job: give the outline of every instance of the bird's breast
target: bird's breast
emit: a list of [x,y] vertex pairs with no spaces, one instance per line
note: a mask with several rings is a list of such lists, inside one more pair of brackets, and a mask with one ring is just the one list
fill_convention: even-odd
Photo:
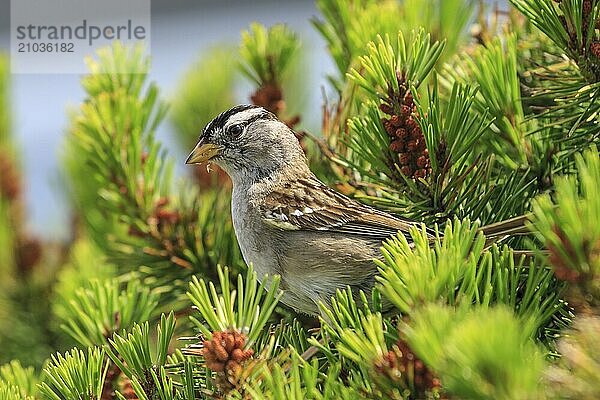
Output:
[[259,277],[267,274],[271,275],[279,273],[277,256],[274,250],[277,246],[274,240],[273,234],[263,222],[257,209],[253,206],[241,196],[234,191],[232,199],[232,218],[235,232],[244,260],[248,265],[252,264]]

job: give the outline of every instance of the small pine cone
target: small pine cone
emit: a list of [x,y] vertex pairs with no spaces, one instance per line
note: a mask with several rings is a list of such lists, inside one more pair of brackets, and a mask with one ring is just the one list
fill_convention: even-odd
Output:
[[141,156],[141,164],[144,165],[146,163],[149,156],[149,153],[146,151],[144,151]]
[[411,166],[406,165],[404,166],[402,166],[400,170],[403,175],[408,177],[412,177],[413,175],[413,170],[409,167]]
[[590,0],[584,0],[582,6],[582,14],[584,18],[589,17],[592,10],[592,1]]
[[203,348],[201,353],[204,357],[208,368],[216,372],[223,372],[230,373],[230,370],[236,369],[245,361],[251,358],[254,353],[253,349],[244,349],[246,336],[237,331],[224,331],[222,332],[214,332],[211,340],[207,340],[203,342]]
[[411,152],[415,152],[419,150],[420,145],[420,141],[417,139],[416,139],[408,142],[406,146],[409,151]]
[[391,125],[394,129],[392,132],[396,131],[394,130],[401,126],[402,122],[401,118],[397,115],[392,115],[390,119],[390,123]]
[[424,155],[422,155],[418,157],[416,163],[418,167],[422,168],[426,168],[429,164],[429,158]]
[[420,134],[421,132],[420,127],[418,123],[415,119],[411,118],[407,120],[406,124],[406,128],[411,134],[412,135]]
[[405,118],[407,118],[411,115],[413,110],[412,107],[411,107],[407,105],[403,105],[401,108],[400,115]]
[[391,135],[395,130],[395,129],[392,125],[390,120],[384,118],[383,120],[382,118],[382,123],[387,133]]
[[408,91],[405,96],[404,99],[404,104],[408,106],[412,109],[414,106],[414,98],[411,92],[409,91]]
[[413,176],[415,179],[426,178],[427,174],[428,176],[428,171],[425,169],[419,169],[418,171],[417,169],[413,175]]
[[383,103],[385,104],[380,104],[380,106],[379,107],[382,112],[389,115],[393,115],[394,113],[394,109],[390,105]]
[[261,106],[277,115],[281,113],[285,107],[285,103],[283,100],[283,94],[281,89],[278,85],[272,84],[266,84],[257,89],[255,93],[251,95],[251,99],[252,103],[256,105]]
[[426,394],[441,388],[440,381],[415,354],[411,351],[406,342],[400,340],[396,344],[389,352],[374,362],[374,368],[377,373],[386,377],[393,382],[403,382],[402,386],[414,388],[414,393],[411,393],[410,398],[429,398]]
[[398,156],[399,163],[403,166],[408,165],[410,164],[411,158],[409,153],[400,153]]
[[408,134],[407,130],[403,128],[397,128],[395,132],[395,136],[399,139],[404,140],[407,138]]
[[600,59],[600,41],[595,41],[590,44],[590,51],[595,57]]
[[403,140],[397,139],[390,143],[390,150],[391,150],[395,153],[399,153],[404,150],[405,147],[404,142]]

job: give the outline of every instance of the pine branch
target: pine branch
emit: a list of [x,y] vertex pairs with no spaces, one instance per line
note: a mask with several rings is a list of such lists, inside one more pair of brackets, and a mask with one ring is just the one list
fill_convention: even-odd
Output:
[[172,312],[167,318],[163,313],[157,329],[156,351],[152,351],[150,344],[149,327],[147,322],[141,325],[135,325],[130,333],[115,334],[109,341],[110,346],[105,346],[106,352],[112,361],[130,380],[135,393],[142,399],[152,399],[156,398],[169,399],[175,399],[175,394],[171,378],[167,377],[164,367],[167,360],[168,350],[175,327],[175,319]]
[[43,399],[54,400],[86,399],[93,400],[100,400],[102,392],[104,380],[108,365],[104,360],[104,352],[96,348],[89,348],[86,355],[84,351],[75,349],[62,355],[61,354],[53,355],[52,360],[44,369],[44,374],[42,378],[42,382],[39,386],[40,393]]
[[545,104],[541,109],[541,124],[549,133],[548,138],[561,144],[565,149],[564,154],[560,154],[562,159],[570,160],[574,150],[587,147],[597,139],[600,132],[598,121],[600,89],[600,35],[596,29],[600,16],[600,3],[596,0],[567,0],[558,2],[548,2],[537,0],[513,0],[512,3],[557,46],[556,62],[552,65],[544,66],[531,70],[530,74],[538,78],[532,90],[532,101]]
[[230,287],[229,268],[219,268],[219,283],[223,293],[218,295],[214,283],[193,278],[188,296],[199,312],[202,319],[206,325],[194,316],[190,317],[195,325],[206,338],[210,339],[213,332],[226,331],[230,329],[245,333],[247,338],[245,348],[251,348],[264,328],[282,295],[278,289],[280,276],[262,277],[260,285],[255,272],[250,266],[245,281],[242,275],[238,275],[237,286]]
[[553,349],[554,332],[569,325],[570,319],[569,307],[561,300],[562,285],[553,280],[552,272],[536,261],[525,264],[523,257],[517,260],[509,247],[485,249],[485,238],[478,232],[477,226],[467,221],[456,221],[446,226],[443,237],[431,242],[424,231],[414,230],[411,234],[414,244],[408,242],[403,235],[385,243],[383,248],[384,262],[377,261],[380,267],[379,291],[403,313],[411,316],[418,312],[423,305],[441,303],[453,306],[477,304],[487,307],[494,304],[504,304],[512,308],[515,314],[528,321],[532,328],[531,335]]
[[284,25],[276,25],[269,29],[256,23],[251,25],[249,30],[242,32],[242,42],[240,48],[240,55],[244,62],[241,66],[242,71],[246,77],[254,82],[258,86],[270,83],[281,82],[282,77],[299,48],[298,38]]
[[532,223],[536,230],[536,235],[550,252],[548,260],[558,278],[568,283],[567,299],[580,312],[598,311],[600,304],[600,265],[598,255],[600,240],[600,202],[599,204],[600,161],[598,150],[593,147],[582,155],[576,154],[577,176],[565,177],[557,180],[555,193],[552,199],[548,194],[534,200],[533,207],[534,219]]
[[0,380],[0,398],[7,400],[33,400],[33,397],[22,394],[17,386],[15,386],[7,382]]
[[542,0],[511,0],[513,5],[528,17],[530,21],[550,38],[558,46],[566,52],[567,56],[574,60],[589,83],[597,83],[600,79],[600,38],[596,30],[596,25],[600,17],[600,3],[596,0],[567,0],[556,2],[546,2]]
[[[510,311],[503,308],[484,309],[476,308],[470,310],[463,308],[457,310],[436,305],[430,305],[421,310],[408,325],[404,325],[402,329],[412,349],[438,374],[445,388],[451,393],[459,398],[480,399],[496,399],[537,398],[542,393],[539,386],[543,365],[543,359],[540,353],[530,339],[530,326],[515,318]],[[470,373],[464,374],[467,369]]]
[[[272,366],[264,366],[261,372],[263,379],[253,382],[248,389],[248,393],[253,399],[266,400],[283,398],[293,400],[309,399],[332,400],[336,399],[349,400],[357,400],[366,398],[360,392],[344,385],[340,380],[340,370],[334,367],[329,368],[324,374],[320,372],[317,363],[310,364],[302,361],[296,355],[291,357],[291,363],[288,369],[276,364]],[[232,398],[238,398],[235,394]]]
[[[12,399],[32,399],[38,392],[37,386],[39,378],[32,367],[24,368],[18,360],[13,360],[10,363],[0,366],[0,386],[4,383],[7,391],[4,398],[2,394],[2,389],[0,389],[0,398],[9,400]],[[16,389],[17,397],[9,397],[14,395],[15,389]]]
[[476,81],[479,87],[479,92],[475,98],[474,109],[481,115],[492,115],[493,121],[490,130],[477,148],[488,154],[498,154],[500,159],[508,168],[515,169],[522,165],[527,165],[531,156],[531,145],[525,136],[528,130],[523,109],[517,61],[517,41],[515,35],[508,35],[502,42],[498,37],[484,47],[478,47],[473,55],[462,56],[460,62],[447,65],[442,75],[444,84],[448,89],[452,88],[454,82],[468,83]]
[[153,315],[158,303],[158,294],[141,285],[139,281],[132,280],[128,282],[126,288],[120,289],[121,285],[115,280],[98,281],[94,280],[87,287],[77,290],[72,298],[68,299],[63,320],[62,328],[81,345],[89,347],[107,344],[107,340],[115,332],[125,329],[130,329],[135,323],[149,320]]
[[[84,217],[91,236],[123,273],[133,272],[152,287],[163,287],[161,302],[173,302],[181,299],[188,279],[194,272],[212,277],[216,275],[213,267],[219,262],[226,262],[234,266],[242,264],[231,224],[213,224],[216,215],[223,215],[229,206],[224,198],[216,193],[207,193],[201,196],[188,185],[175,195],[171,181],[171,163],[154,136],[155,129],[162,119],[166,108],[158,99],[158,90],[155,85],[146,83],[146,74],[112,74],[99,73],[85,77],[83,83],[88,95],[73,123],[68,142],[67,165],[78,210]],[[99,55],[99,61],[90,61],[91,70],[101,72],[110,65],[131,65],[140,70],[147,62],[140,49],[128,50],[116,44],[112,49],[105,49]]]
[[[247,31],[243,31],[239,52],[242,60],[239,66],[240,72],[256,85],[256,89],[250,97],[253,104],[261,106],[275,114],[292,129],[300,120],[300,115],[289,115],[288,105],[284,95],[284,84],[294,81],[290,77],[292,70],[300,65],[300,55],[301,44],[298,36],[285,25],[279,24],[269,28],[254,22]],[[295,97],[300,97],[301,92],[304,88],[300,85],[297,86],[293,92]],[[299,140],[304,136],[302,132],[295,132]]]

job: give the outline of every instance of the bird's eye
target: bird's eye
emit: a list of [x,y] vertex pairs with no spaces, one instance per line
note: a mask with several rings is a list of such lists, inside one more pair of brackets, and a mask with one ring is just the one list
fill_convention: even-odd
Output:
[[237,124],[232,126],[231,126],[228,131],[232,137],[239,137],[242,133],[244,129],[244,126],[241,124]]

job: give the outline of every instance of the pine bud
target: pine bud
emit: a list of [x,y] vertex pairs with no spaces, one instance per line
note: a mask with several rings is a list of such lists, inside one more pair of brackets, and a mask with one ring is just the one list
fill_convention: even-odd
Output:
[[404,145],[404,141],[402,140],[396,139],[398,140],[395,140],[390,143],[390,151],[391,149],[394,153],[398,153],[404,150],[405,146]]
[[399,340],[393,348],[374,362],[374,370],[382,377],[384,377],[395,384],[399,382],[402,387],[411,387],[411,394],[410,398],[430,398],[425,394],[441,389],[441,382],[411,350],[405,341]]
[[412,140],[407,143],[407,148],[410,152],[414,152],[418,150],[419,148],[419,141],[418,139],[416,140]]
[[395,136],[399,139],[404,140],[407,138],[408,134],[408,132],[403,128],[397,128],[395,132]]
[[414,172],[413,177],[416,179],[425,178],[427,175],[428,171],[424,169],[419,169]]
[[412,107],[410,107],[407,105],[403,105],[401,108],[400,115],[405,118],[407,118],[411,115],[412,111]]
[[204,340],[201,354],[205,359],[207,367],[216,372],[235,372],[241,368],[241,363],[251,358],[254,353],[253,349],[244,349],[246,336],[237,331],[223,331],[219,332],[214,332],[211,340]]
[[595,41],[590,44],[590,51],[595,57],[600,59],[600,41]]
[[410,131],[411,135],[419,135],[421,132],[419,125],[415,119],[411,118],[407,120],[406,125],[407,130]]
[[418,167],[423,168],[427,167],[429,163],[429,158],[424,155],[422,155],[418,157],[416,163]]
[[405,166],[410,164],[410,154],[408,153],[400,153],[398,156],[399,161],[401,165]]
[[584,0],[582,6],[582,14],[584,18],[589,17],[592,10],[592,1],[590,0]]
[[391,121],[388,119],[383,118],[382,121],[382,123],[386,132],[391,133],[389,132],[394,132],[394,129],[392,125],[391,126]]

